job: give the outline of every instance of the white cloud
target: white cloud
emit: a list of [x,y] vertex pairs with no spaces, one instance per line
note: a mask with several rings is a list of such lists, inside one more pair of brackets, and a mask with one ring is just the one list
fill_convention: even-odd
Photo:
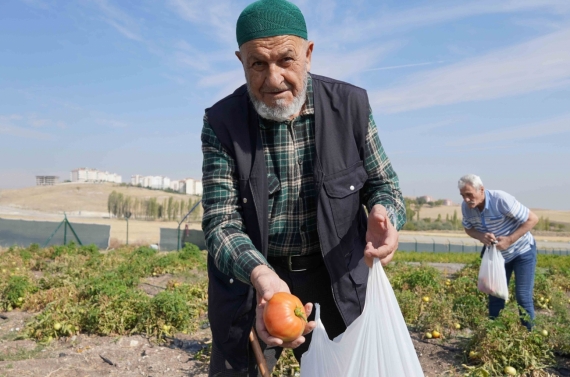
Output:
[[125,123],[125,122],[112,119],[98,119],[95,121],[99,124],[113,128],[125,128],[129,126],[129,124]]
[[378,45],[372,45],[357,49],[345,51],[328,51],[320,52],[316,43],[312,64],[311,71],[315,73],[340,79],[346,79],[353,75],[370,69],[377,65],[388,53],[399,47],[399,43],[395,42]]
[[13,126],[14,125],[3,123],[0,119],[0,134],[30,139],[34,139],[45,140],[53,139],[53,136],[46,133],[41,132],[29,129],[23,127]]
[[53,138],[50,134],[42,132],[29,128],[30,127],[34,128],[51,127],[65,128],[66,126],[65,122],[61,121],[55,121],[50,119],[38,117],[38,116],[34,114],[29,115],[13,114],[8,115],[0,115],[0,134],[4,134],[26,138],[45,139]]
[[400,65],[390,66],[371,68],[364,71],[377,71],[390,70],[397,69],[414,67],[438,64],[444,63],[446,61],[436,61],[434,62],[429,62],[417,63]]
[[92,0],[104,15],[104,20],[127,38],[141,42],[144,41],[139,31],[140,27],[137,21],[121,10],[120,9],[109,4],[107,0]]
[[458,139],[447,143],[447,146],[454,147],[462,147],[470,145],[475,145],[495,143],[511,142],[551,135],[570,133],[570,115],[559,118],[531,124],[494,131],[485,132]]
[[417,7],[403,11],[386,11],[380,7],[380,11],[374,14],[363,17],[359,15],[352,15],[344,18],[341,24],[335,24],[335,27],[320,35],[323,40],[338,43],[342,43],[374,39],[396,32],[405,31],[466,18],[490,14],[513,13],[535,11],[544,11],[559,14],[570,13],[570,3],[566,0],[510,0],[506,1],[486,0],[477,1],[447,2],[430,3],[427,7]]
[[511,47],[460,63],[437,69],[424,73],[420,73],[409,76],[405,83],[392,88],[374,92],[370,94],[372,106],[384,113],[391,113],[462,102],[486,100],[570,85],[570,28]]
[[242,9],[236,6],[235,2],[228,0],[218,0],[214,1],[206,0],[169,0],[167,4],[180,18],[193,23],[208,26],[202,30],[206,34],[213,34],[221,41],[226,44],[236,44],[235,33],[235,25],[237,18]]

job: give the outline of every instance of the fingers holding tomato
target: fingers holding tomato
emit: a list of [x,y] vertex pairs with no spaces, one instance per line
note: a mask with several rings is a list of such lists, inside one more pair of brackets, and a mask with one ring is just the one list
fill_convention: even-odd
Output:
[[304,306],[296,296],[286,292],[277,292],[268,302],[261,302],[257,309],[256,328],[261,339],[267,344],[271,346],[279,346],[289,348],[295,348],[304,343],[305,339],[303,336],[312,331],[316,325],[315,321],[308,322],[307,319],[312,311],[313,306],[310,302]]

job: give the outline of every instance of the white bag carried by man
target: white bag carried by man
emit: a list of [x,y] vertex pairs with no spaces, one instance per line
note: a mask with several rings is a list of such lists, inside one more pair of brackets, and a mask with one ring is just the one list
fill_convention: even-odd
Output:
[[316,317],[317,327],[313,331],[312,340],[308,351],[302,355],[300,377],[420,377],[424,375],[393,290],[379,260],[375,259],[369,274],[368,281],[365,307],[361,315],[347,328],[345,332],[331,341],[320,319],[320,306],[316,304]]
[[501,252],[497,250],[495,245],[490,245],[485,251],[482,259],[478,279],[478,289],[482,292],[508,301],[508,297],[509,295],[505,267],[505,262]]

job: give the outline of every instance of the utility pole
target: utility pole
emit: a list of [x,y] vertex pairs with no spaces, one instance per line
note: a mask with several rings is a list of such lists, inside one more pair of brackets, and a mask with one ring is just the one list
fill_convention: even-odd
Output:
[[130,218],[132,213],[129,211],[127,211],[124,216],[125,216],[127,226],[126,239],[126,243],[127,247],[129,243],[129,237],[128,239],[129,231],[129,218]]

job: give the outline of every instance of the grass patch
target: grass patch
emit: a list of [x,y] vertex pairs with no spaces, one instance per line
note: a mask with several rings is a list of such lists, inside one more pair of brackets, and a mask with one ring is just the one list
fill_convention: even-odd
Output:
[[[15,352],[5,353],[0,354],[0,362],[11,361],[18,361],[32,359],[37,358],[45,348],[43,345],[38,344],[33,350],[29,350],[22,348],[17,349]],[[8,364],[3,368],[9,369],[13,369],[13,364]]]

